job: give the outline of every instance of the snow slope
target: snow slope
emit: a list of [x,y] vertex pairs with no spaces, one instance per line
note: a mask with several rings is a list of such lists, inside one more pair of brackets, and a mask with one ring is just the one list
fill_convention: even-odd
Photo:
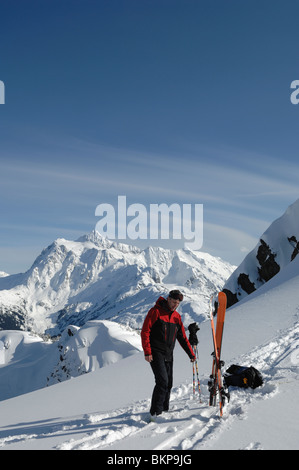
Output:
[[206,315],[206,300],[214,290],[219,290],[235,268],[222,260],[205,253],[187,250],[169,250],[152,247],[142,250],[132,246],[113,242],[94,231],[74,241],[58,239],[40,254],[26,273],[0,278],[0,328],[5,330],[18,329],[29,330],[39,334],[47,333],[54,335],[62,333],[68,325],[83,326],[89,319],[113,320],[136,329],[141,328],[145,314],[160,295],[164,295],[173,288],[179,288],[185,293],[185,300],[182,312],[183,319],[187,322],[192,321],[201,321]]
[[299,199],[287,208],[283,215],[273,222],[260,238],[259,242],[253,250],[248,254],[240,265],[227,280],[223,289],[227,293],[228,299],[228,305],[232,305],[258,289],[265,283],[274,277],[279,271],[285,267],[295,259],[299,252]]
[[0,447],[9,450],[15,449],[108,450],[105,459],[123,449],[131,451],[143,449],[167,452],[172,450],[229,449],[298,449],[299,417],[298,391],[299,379],[299,304],[298,293],[299,271],[299,257],[278,272],[278,275],[245,300],[237,304],[227,312],[223,341],[223,358],[226,362],[225,368],[234,363],[254,366],[262,372],[265,382],[263,386],[254,390],[232,389],[230,403],[225,406],[224,415],[220,420],[218,410],[208,406],[207,383],[211,368],[211,358],[212,342],[209,322],[201,323],[199,334],[199,367],[202,391],[202,403],[192,397],[192,367],[187,356],[177,344],[175,352],[174,384],[170,412],[162,415],[160,422],[147,424],[146,418],[153,386],[153,379],[150,367],[144,360],[142,352],[131,355],[115,363],[79,377],[39,390],[1,402]]
[[30,332],[7,330],[0,331],[0,400],[2,400],[23,394],[91,372],[101,367],[106,367],[141,350],[140,337],[138,333],[117,323],[104,320],[95,320],[86,323],[83,327],[69,326],[57,341],[46,341],[42,338]]

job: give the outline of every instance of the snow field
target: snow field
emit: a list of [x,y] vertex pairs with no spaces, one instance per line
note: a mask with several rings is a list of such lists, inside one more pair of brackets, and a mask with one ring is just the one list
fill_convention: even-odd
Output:
[[[0,445],[2,449],[24,449],[49,448],[61,450],[103,450],[111,452],[124,450],[177,451],[228,449],[256,450],[273,449],[291,449],[298,448],[298,406],[296,401],[299,372],[294,356],[298,347],[299,323],[296,319],[292,325],[277,331],[276,334],[259,346],[253,346],[249,352],[245,352],[225,365],[224,369],[234,362],[246,365],[253,365],[261,371],[265,380],[264,385],[254,390],[230,388],[231,399],[224,409],[224,415],[220,419],[218,408],[208,407],[208,390],[207,385],[211,364],[211,357],[204,357],[203,351],[211,344],[211,340],[208,322],[201,326],[200,357],[199,364],[202,395],[202,404],[197,395],[193,398],[191,365],[181,349],[176,349],[176,367],[175,374],[178,382],[182,381],[173,388],[170,412],[163,414],[156,423],[148,423],[148,412],[153,381],[138,353],[136,357],[124,359],[115,364],[114,379],[117,383],[118,367],[127,368],[128,382],[136,373],[136,383],[145,378],[146,386],[140,385],[140,395],[146,395],[146,388],[150,387],[147,396],[143,399],[129,398],[134,384],[127,383],[121,386],[120,394],[126,386],[124,405],[117,408],[115,398],[117,394],[111,394],[111,401],[106,395],[106,404],[103,400],[101,412],[101,392],[99,391],[99,411],[80,414],[57,419],[55,413],[51,412],[52,418],[35,419],[38,414],[36,407],[32,407],[32,418],[26,426],[9,426],[0,430]],[[64,393],[60,388],[65,387],[68,395],[71,384],[74,389],[85,389],[84,380],[89,376],[89,381],[97,386],[104,369],[99,369],[97,373],[97,381],[94,373],[48,388],[47,392],[53,391],[53,400],[60,396],[63,401]],[[227,320],[224,341],[230,342],[229,329],[230,320]],[[22,396],[2,403],[4,408],[16,400],[21,401]],[[84,400],[84,406],[77,403],[78,412],[83,408],[89,409]],[[108,373],[110,366],[106,370],[105,378],[111,380],[112,375]],[[66,401],[62,409],[69,410]],[[39,390],[38,395],[40,401],[43,392]],[[139,392],[135,390],[135,398]],[[122,379],[126,374],[124,369]]]
[[[231,398],[224,408],[224,415],[220,419],[218,408],[208,407],[208,382],[212,364],[212,339],[209,321],[200,324],[199,339],[199,370],[202,393],[202,404],[192,391],[192,366],[183,350],[177,345],[175,351],[174,376],[174,386],[171,397],[171,411],[160,416],[158,422],[148,423],[148,413],[154,381],[150,367],[144,360],[143,353],[129,344],[129,351],[135,348],[135,352],[119,360],[80,376],[54,385],[2,401],[0,419],[0,447],[4,450],[38,449],[79,450],[102,450],[111,455],[117,451],[132,451],[165,452],[169,451],[184,452],[203,450],[294,450],[299,448],[299,407],[298,400],[299,368],[299,300],[298,296],[299,268],[298,257],[267,284],[227,311],[223,339],[222,358],[225,362],[224,371],[232,364],[237,364],[256,367],[264,376],[264,385],[254,390],[230,388]],[[122,351],[123,343],[119,344],[114,324],[110,329],[102,328],[91,330],[89,338],[96,340],[96,350],[101,345],[113,352],[112,344],[118,344]],[[33,353],[31,366],[38,374],[40,363],[35,362]],[[24,370],[26,364],[15,361],[14,366]],[[126,342],[126,335],[121,327],[122,341]],[[85,348],[86,355],[90,355],[90,348]]]
[[[173,389],[171,403],[171,411],[160,416],[157,423],[148,423],[148,411],[150,403],[149,399],[134,404],[130,406],[102,414],[92,414],[88,416],[89,422],[96,425],[97,429],[79,440],[72,439],[57,447],[62,450],[126,450],[130,449],[153,450],[205,450],[218,448],[221,437],[239,421],[247,420],[257,403],[271,399],[276,395],[281,393],[281,385],[292,383],[294,387],[298,379],[298,371],[283,373],[282,368],[277,366],[283,361],[287,361],[291,350],[290,346],[292,339],[298,332],[299,324],[295,329],[286,333],[283,340],[279,337],[248,355],[240,359],[253,363],[258,357],[260,366],[268,365],[262,369],[265,379],[265,384],[256,390],[231,388],[231,401],[226,404],[223,418],[219,417],[218,407],[214,408],[208,406],[207,379],[202,379],[203,403],[199,403],[198,393],[193,397],[192,383],[183,384]],[[261,442],[245,442],[240,445],[240,449],[249,450],[263,449]]]

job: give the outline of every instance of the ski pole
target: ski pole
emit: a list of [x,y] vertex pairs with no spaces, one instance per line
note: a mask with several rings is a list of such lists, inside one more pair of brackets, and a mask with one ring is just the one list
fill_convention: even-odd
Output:
[[195,368],[196,370],[198,386],[198,391],[200,398],[200,403],[201,401],[201,393],[199,377],[198,366],[198,362],[197,360],[198,356],[197,347],[198,341],[197,336],[197,332],[200,329],[196,323],[193,323],[189,325],[188,329],[190,334],[189,335],[189,341],[192,348],[195,356],[195,360],[192,364],[193,368],[193,397],[195,397],[195,387],[196,389],[195,380]]
[[[195,344],[194,346],[194,351],[196,358],[195,364],[196,368],[197,380],[198,386],[198,390],[200,401],[201,402],[202,402],[201,397],[201,391],[199,375],[198,366],[198,350]],[[194,386],[195,388],[195,383]]]
[[193,369],[193,398],[195,398],[195,366],[193,361],[192,365]]

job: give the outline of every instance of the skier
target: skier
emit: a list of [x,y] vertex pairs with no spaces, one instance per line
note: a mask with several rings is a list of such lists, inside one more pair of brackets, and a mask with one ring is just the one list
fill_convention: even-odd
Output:
[[155,306],[149,310],[144,322],[141,333],[142,345],[146,361],[150,363],[155,379],[155,386],[153,391],[150,412],[150,420],[153,421],[164,411],[168,411],[170,395],[173,381],[173,351],[177,337],[180,344],[190,358],[193,363],[196,359],[193,350],[187,338],[180,314],[176,310],[183,298],[183,294],[178,290],[172,290],[166,299],[160,297],[157,301]]

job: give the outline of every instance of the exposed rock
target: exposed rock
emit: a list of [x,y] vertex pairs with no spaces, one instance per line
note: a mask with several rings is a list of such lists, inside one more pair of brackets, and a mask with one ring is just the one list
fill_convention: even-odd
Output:
[[261,238],[259,249],[258,247],[257,259],[259,263],[258,272],[261,280],[266,282],[276,275],[280,270],[280,266],[276,263],[275,259],[277,254],[273,253],[268,245]]
[[299,252],[299,198],[295,203],[291,205],[281,217],[275,220],[263,234],[255,248],[248,254],[240,265],[227,281],[224,286],[223,290],[227,293],[228,307],[231,306],[256,290],[275,276],[286,266],[293,261]]

